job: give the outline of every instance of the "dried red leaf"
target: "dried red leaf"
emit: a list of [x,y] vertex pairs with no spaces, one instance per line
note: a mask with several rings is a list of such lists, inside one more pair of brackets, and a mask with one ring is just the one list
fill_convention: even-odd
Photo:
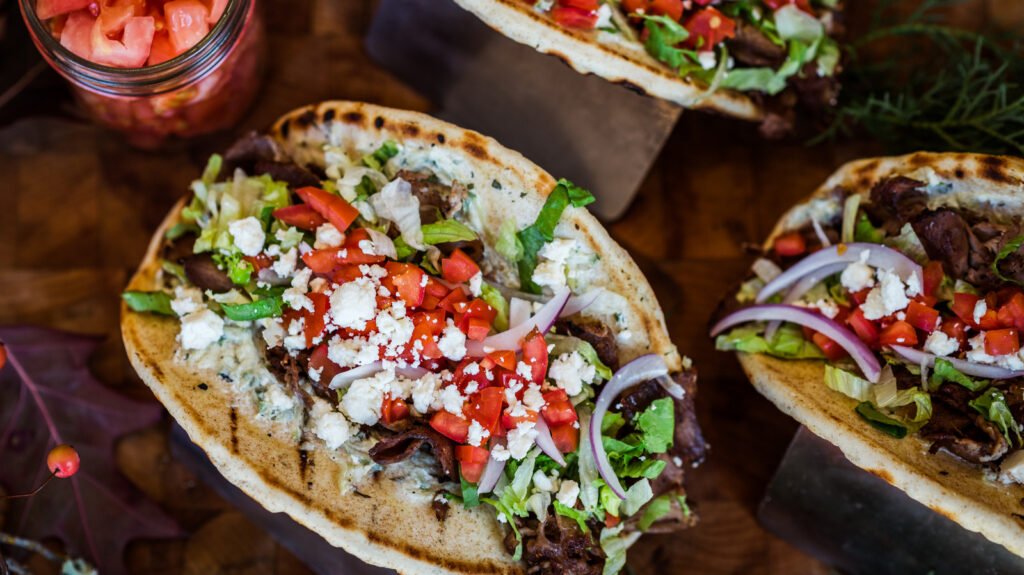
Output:
[[37,540],[52,537],[62,540],[70,554],[90,559],[104,575],[128,573],[123,561],[124,548],[130,540],[181,536],[181,529],[118,472],[114,462],[114,443],[124,434],[155,424],[160,418],[160,405],[130,400],[104,386],[92,376],[86,363],[100,339],[37,328],[0,328],[0,344],[6,344],[8,365],[0,370],[0,450],[4,458],[0,470],[0,486],[8,493],[29,492],[47,477],[46,454],[59,443],[72,444],[82,457],[80,471],[70,479],[54,480],[34,498],[13,501],[6,527],[19,535]]

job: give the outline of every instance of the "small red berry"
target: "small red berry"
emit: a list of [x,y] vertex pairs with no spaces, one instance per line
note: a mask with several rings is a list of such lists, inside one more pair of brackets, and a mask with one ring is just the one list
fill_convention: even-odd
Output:
[[78,453],[72,446],[65,444],[57,446],[50,451],[47,457],[47,467],[57,478],[68,478],[76,474],[80,466],[80,458]]
[[0,343],[0,370],[5,366],[7,358],[7,353],[6,346]]

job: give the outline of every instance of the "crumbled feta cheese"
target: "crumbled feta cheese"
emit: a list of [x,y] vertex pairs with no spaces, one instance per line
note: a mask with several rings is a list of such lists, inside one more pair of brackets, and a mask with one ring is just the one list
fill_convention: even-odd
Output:
[[295,271],[297,264],[298,252],[296,248],[292,248],[286,252],[276,261],[271,266],[272,271],[278,276],[284,278],[291,276]]
[[997,365],[1006,369],[1017,371],[1024,370],[1024,359],[1021,352],[995,356],[989,355],[985,349],[985,333],[983,332],[968,340],[972,348],[966,355],[966,359],[971,362]]
[[524,459],[535,442],[538,432],[535,428],[535,423],[530,421],[523,421],[515,428],[509,431],[507,435],[507,448],[512,458],[519,460]]
[[275,415],[292,410],[296,405],[294,396],[284,391],[281,385],[275,384],[268,386],[261,399],[261,413],[271,415]]
[[413,400],[413,406],[417,412],[424,414],[440,408],[440,400],[438,391],[441,385],[441,376],[433,373],[428,373],[413,383],[411,391],[411,395]]
[[323,400],[317,399],[316,403],[311,411],[311,419],[313,423],[313,433],[319,438],[324,441],[328,449],[337,449],[347,442],[352,433],[349,423],[343,415],[332,408]]
[[533,476],[533,484],[537,490],[544,492],[554,492],[557,490],[551,479],[540,470],[536,470]]
[[455,385],[448,385],[441,390],[439,398],[444,410],[454,415],[462,416],[463,412],[462,408],[466,399]]
[[539,250],[538,255],[540,260],[533,273],[532,280],[539,286],[548,286],[554,288],[566,286],[566,276],[567,262],[575,247],[576,241],[572,239],[556,238],[554,240],[546,244]]
[[564,390],[571,397],[581,393],[583,384],[590,383],[596,378],[596,369],[585,360],[579,352],[563,353],[552,361],[548,370],[548,377],[553,380],[556,386]]
[[262,223],[255,217],[249,217],[231,222],[228,226],[229,231],[234,240],[234,244],[245,256],[257,256],[262,252],[266,237]]
[[311,381],[316,382],[320,382],[321,375],[324,367],[316,368],[311,367],[307,369],[307,375]]
[[404,347],[410,340],[415,327],[411,319],[406,316],[405,303],[399,300],[392,303],[390,308],[376,316],[377,333],[371,337],[371,341],[386,348],[388,355],[398,355],[404,351]]
[[841,285],[851,292],[858,292],[871,287],[875,286],[874,271],[870,266],[865,263],[871,251],[865,250],[861,255],[860,261],[855,262],[846,267],[840,276],[840,281]]
[[328,342],[328,358],[333,362],[344,368],[366,365],[377,361],[379,356],[379,350],[377,346],[373,345],[365,338],[358,337],[350,338],[343,338],[335,336]]
[[315,235],[314,249],[327,249],[340,247],[344,241],[344,236],[332,223],[325,223],[317,228]]
[[312,274],[312,270],[308,268],[304,268],[293,276],[290,288],[284,291],[282,295],[283,301],[293,309],[300,310],[304,309],[310,312],[314,312],[314,305],[311,299],[305,295],[308,291],[308,284]]
[[698,53],[698,61],[701,67],[706,70],[710,70],[715,68],[717,64],[717,58],[715,52],[712,50],[705,50]]
[[330,297],[330,315],[333,322],[337,327],[359,330],[364,329],[368,321],[374,319],[376,312],[376,289],[370,278],[362,277],[346,283],[337,288]]
[[287,335],[283,338],[284,347],[289,350],[295,351],[307,348],[307,343],[304,332],[305,322],[305,318],[299,318],[289,323],[287,331]]
[[442,336],[438,342],[438,346],[443,355],[448,359],[455,361],[461,360],[466,354],[466,336],[457,328],[452,320],[448,319],[447,324],[442,333]]
[[941,331],[937,329],[928,336],[925,342],[924,348],[926,352],[939,356],[948,356],[956,352],[959,348],[959,343],[955,338],[951,338]]
[[185,286],[179,286],[175,288],[175,297],[170,304],[173,311],[179,316],[183,316],[201,309],[205,308],[202,291],[198,288]]
[[917,274],[912,274],[906,281],[907,290],[906,292],[908,296],[912,297],[923,294],[923,291],[921,281]]
[[482,293],[482,281],[483,277],[482,272],[478,272],[470,278],[469,282],[469,286],[471,294],[475,297],[480,297]]
[[1024,450],[1019,450],[1012,453],[1003,460],[1000,465],[1000,473],[999,478],[1004,483],[1017,483],[1024,484]]
[[830,319],[834,319],[839,313],[839,308],[832,300],[820,299],[812,305],[819,310],[824,316]]
[[466,375],[476,375],[480,373],[480,365],[476,362],[470,362],[463,367],[463,373]]
[[988,310],[987,304],[986,300],[982,298],[978,300],[974,308],[973,313],[973,318],[976,323],[980,323],[983,317],[984,317]]
[[597,11],[597,18],[594,27],[596,29],[612,28],[612,9],[608,4],[602,3]]
[[580,489],[578,483],[572,480],[564,480],[562,482],[556,498],[559,502],[567,507],[574,507],[580,492]]
[[545,401],[543,395],[540,390],[540,385],[532,384],[524,391],[522,403],[527,409],[538,413],[545,405]]
[[879,270],[878,274],[879,284],[870,291],[862,308],[865,318],[871,320],[876,320],[895,313],[906,308],[910,301],[907,297],[904,285],[898,275],[887,270]]
[[495,445],[491,451],[491,457],[498,461],[507,461],[511,456],[510,452],[505,446],[499,445]]
[[187,314],[181,318],[181,326],[180,341],[183,348],[196,350],[203,349],[216,342],[222,337],[224,329],[224,320],[210,309],[203,309]]
[[532,370],[531,366],[523,361],[518,361],[516,368],[516,374],[523,378],[528,380],[532,379]]
[[485,440],[490,436],[490,432],[486,429],[476,420],[472,420],[469,427],[467,441],[469,445],[479,447],[482,443]]
[[275,318],[262,318],[258,323],[263,329],[262,336],[269,349],[283,345],[283,340],[286,334],[282,322]]
[[368,425],[374,425],[379,421],[384,394],[390,390],[390,385],[394,380],[394,371],[384,370],[370,377],[354,380],[341,401],[341,409],[352,422]]

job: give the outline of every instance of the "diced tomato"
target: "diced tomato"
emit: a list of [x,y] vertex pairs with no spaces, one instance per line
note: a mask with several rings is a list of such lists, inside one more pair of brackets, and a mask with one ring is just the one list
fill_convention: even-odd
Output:
[[389,274],[389,278],[393,284],[398,295],[409,308],[417,308],[422,304],[426,294],[425,272],[418,265],[398,262],[388,262],[385,266]]
[[329,359],[328,352],[328,345],[325,343],[316,347],[310,355],[308,363],[309,368],[313,370],[319,370],[319,384],[323,387],[328,386],[335,376],[345,370]]
[[677,21],[681,19],[683,12],[683,4],[682,0],[623,0],[622,5],[627,14],[634,13],[638,13],[648,15],[663,15]]
[[792,256],[797,256],[806,252],[806,242],[802,235],[798,232],[790,232],[776,238],[774,242],[774,250],[778,255],[787,257]]
[[941,262],[935,261],[930,261],[923,269],[923,291],[926,296],[934,296],[941,284],[945,276]]
[[974,321],[974,312],[977,302],[980,298],[974,294],[964,293],[954,293],[954,297],[953,301],[950,305],[950,309],[962,320],[969,325],[973,326],[976,325]]
[[998,310],[997,315],[999,322],[1005,327],[1011,327],[1020,330],[1024,330],[1024,295],[1018,291],[1014,293],[1002,307]]
[[177,53],[183,53],[200,42],[209,32],[209,9],[198,0],[174,0],[163,5],[164,12],[169,38]]
[[466,481],[472,483],[477,483],[482,475],[484,469],[489,458],[489,451],[485,448],[468,445],[458,445],[455,449],[456,458],[460,463],[461,474]]
[[486,337],[497,314],[496,310],[479,297],[469,302],[457,302],[453,304],[456,316],[455,320],[459,328],[468,335],[473,331],[473,340],[480,341]]
[[504,391],[501,387],[492,386],[482,389],[470,397],[464,409],[466,416],[471,420],[477,421],[482,427],[493,434],[498,430],[504,402]]
[[541,412],[546,422],[551,426],[557,426],[568,423],[571,423],[578,420],[577,414],[565,390],[561,389],[557,389],[544,394],[545,405],[542,409]]
[[893,345],[898,345],[911,347],[917,345],[918,341],[917,333],[912,325],[905,321],[896,321],[883,329],[879,338],[880,344],[884,346]]
[[343,265],[335,268],[329,272],[326,273],[330,278],[333,283],[342,284],[352,281],[363,276],[363,274],[358,265]]
[[927,333],[933,332],[937,327],[939,321],[940,315],[938,311],[917,301],[911,301],[906,311],[906,321],[916,328]]
[[857,292],[852,292],[850,295],[853,300],[859,305],[863,305],[866,301],[867,297],[870,292],[870,288],[867,288]]
[[385,394],[383,398],[381,410],[381,419],[384,424],[392,424],[402,420],[408,417],[410,413],[410,409],[406,401],[400,398],[391,398],[389,394]]
[[578,9],[585,10],[595,11],[599,9],[599,0],[558,0],[557,4],[562,6],[578,8]]
[[338,248],[331,248],[333,249],[311,250],[301,256],[303,261],[314,273],[323,274],[328,274],[335,270],[338,266],[337,259]]
[[786,5],[794,4],[795,5],[802,10],[813,15],[814,12],[810,4],[810,0],[764,0],[765,5],[766,5],[773,10],[776,10]]
[[456,309],[456,305],[467,301],[467,297],[462,289],[453,289],[439,302],[438,307],[441,309],[450,313],[457,313]]
[[967,326],[962,320],[951,318],[945,318],[942,323],[940,330],[949,337],[955,339],[959,342],[961,350],[966,345],[967,339],[966,332]]
[[152,16],[130,17],[125,24],[121,41],[108,38],[98,26],[94,25],[91,32],[91,45],[92,53],[90,59],[96,63],[116,67],[135,68],[144,66],[148,58],[155,32],[155,20]]
[[37,0],[36,5],[36,14],[40,20],[46,20],[62,14],[66,14],[81,9],[87,8],[94,0]]
[[844,358],[848,355],[845,349],[835,342],[835,341],[820,333],[815,332],[812,337],[812,341],[817,345],[829,360],[834,361]]
[[60,43],[71,52],[85,59],[91,59],[92,52],[91,35],[96,19],[86,10],[80,10],[69,14],[60,37]]
[[510,371],[514,371],[516,367],[516,357],[515,352],[508,350],[500,350],[492,352],[487,355],[487,359],[491,360],[494,364]]
[[97,20],[98,25],[103,34],[109,37],[114,37],[122,32],[129,18],[136,16],[141,16],[145,15],[145,3],[140,1],[132,0],[117,0],[104,4],[101,8]]
[[228,0],[206,0],[209,10],[208,22],[212,27],[220,19],[227,5]]
[[341,197],[315,187],[304,187],[296,190],[296,194],[328,221],[332,223],[339,232],[345,232],[359,215],[359,211]]
[[579,429],[571,422],[549,428],[553,441],[557,449],[563,453],[570,453],[574,452],[578,449],[579,439]]
[[327,221],[325,218],[308,204],[296,204],[277,209],[272,213],[273,217],[290,226],[313,232]]
[[434,335],[441,334],[445,326],[445,314],[443,310],[434,310],[432,311],[420,311],[412,314],[414,325],[427,324],[428,332]]
[[531,367],[531,378],[534,383],[542,383],[547,372],[548,362],[548,354],[547,345],[543,336],[536,327],[524,339],[522,345],[522,360]]
[[458,284],[467,282],[478,273],[480,273],[480,269],[475,261],[461,250],[457,248],[452,253],[450,257],[442,259],[441,263],[442,267],[442,275],[447,282]]
[[177,55],[170,41],[168,33],[165,31],[156,30],[151,47],[149,56],[146,63],[147,66],[154,66],[172,59]]
[[430,426],[443,435],[458,443],[465,443],[468,436],[469,421],[459,416],[455,415],[443,410],[435,412],[430,421]]
[[877,348],[879,340],[879,329],[875,323],[866,319],[861,308],[856,308],[847,319],[847,322],[861,340],[870,347]]
[[521,416],[512,416],[507,409],[502,413],[501,420],[502,427],[508,430],[514,429],[523,422],[536,422],[538,416],[537,412],[527,410],[525,415]]
[[495,384],[494,379],[488,379],[486,371],[472,358],[466,358],[459,363],[453,374],[453,383],[461,390],[465,390],[471,383],[475,383],[478,389],[486,388]]
[[488,335],[490,331],[490,324],[485,320],[478,318],[471,318],[468,323],[466,334],[468,339],[475,341],[483,341]]
[[[438,345],[438,341],[432,327],[428,322],[415,325],[407,351],[411,355],[414,350],[422,359],[437,359],[444,356]],[[416,341],[420,342],[420,346],[416,346]]]
[[1020,349],[1020,345],[1018,333],[1016,329],[998,329],[985,332],[985,351],[988,355],[997,356],[1017,353]]
[[310,292],[305,295],[313,302],[313,312],[305,311],[304,335],[306,336],[307,348],[312,346],[314,340],[322,334],[325,328],[325,317],[327,313],[329,305],[329,297],[322,293]]
[[553,19],[560,25],[569,28],[585,29],[589,30],[595,27],[598,17],[597,12],[592,10],[583,10],[578,8],[562,6],[556,6],[550,12]]
[[[703,50],[709,50],[724,40],[735,37],[736,25],[734,21],[713,7],[708,7],[702,9],[691,16],[685,21],[684,26],[692,35],[683,43],[688,47]],[[803,237],[797,231],[781,237],[794,236],[800,236],[800,246],[804,245]],[[803,248],[798,254],[784,254],[779,251],[780,255],[798,255],[803,252]],[[776,252],[778,249],[778,238],[776,242]]]

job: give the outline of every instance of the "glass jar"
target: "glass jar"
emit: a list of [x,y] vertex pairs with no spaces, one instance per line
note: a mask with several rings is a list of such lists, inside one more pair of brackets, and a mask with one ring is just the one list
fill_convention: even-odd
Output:
[[140,147],[155,148],[170,137],[186,138],[227,128],[235,124],[247,110],[257,92],[261,80],[265,48],[265,36],[263,22],[254,0],[229,0],[222,16],[201,41],[185,52],[163,63],[141,68],[115,68],[94,63],[71,53],[51,34],[49,25],[36,16],[34,0],[19,0],[21,11],[34,42],[47,62],[71,83],[78,102],[95,121],[124,133],[130,142]]

